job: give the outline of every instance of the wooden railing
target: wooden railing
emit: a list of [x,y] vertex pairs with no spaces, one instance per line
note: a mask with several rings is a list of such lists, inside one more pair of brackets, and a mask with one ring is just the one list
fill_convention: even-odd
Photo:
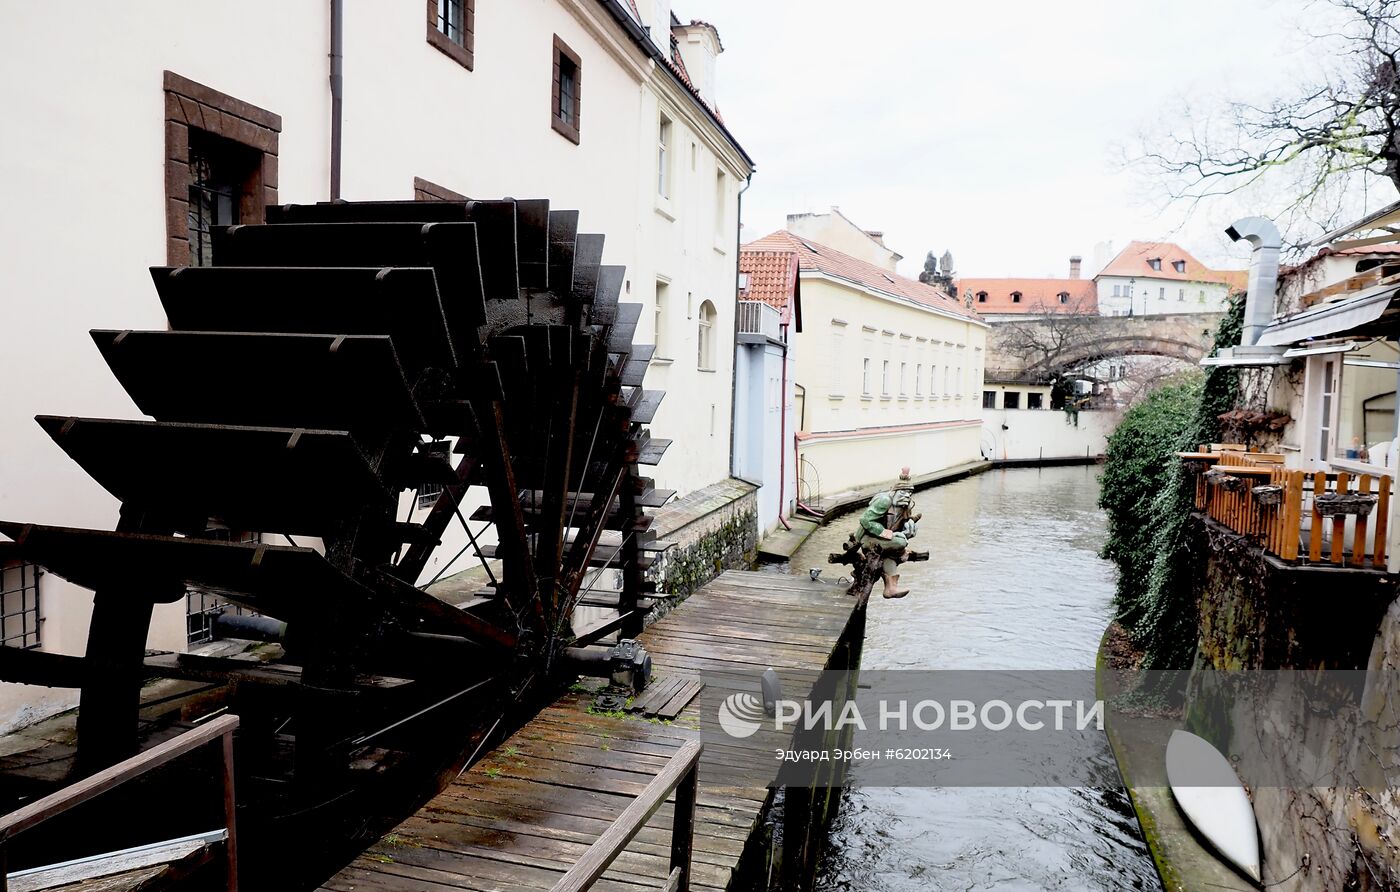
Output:
[[233,761],[233,733],[240,722],[236,716],[225,715],[212,720],[206,725],[193,729],[122,762],[96,773],[0,818],[0,892],[7,890],[7,850],[10,839],[88,800],[113,789],[210,742],[220,740],[222,744],[223,768],[222,781],[225,822],[226,886],[228,892],[238,892]]
[[697,739],[685,743],[641,793],[604,832],[565,875],[553,886],[551,892],[581,892],[591,887],[674,791],[675,799],[671,849],[670,873],[662,892],[685,892],[689,889],[695,812],[698,788],[698,762],[704,745]]
[[1234,532],[1253,538],[1267,552],[1285,560],[1385,569],[1387,553],[1387,532],[1392,485],[1392,476],[1284,469],[1282,455],[1221,449],[1222,444],[1212,444],[1195,453],[1178,453],[1185,466],[1196,475],[1195,507]]

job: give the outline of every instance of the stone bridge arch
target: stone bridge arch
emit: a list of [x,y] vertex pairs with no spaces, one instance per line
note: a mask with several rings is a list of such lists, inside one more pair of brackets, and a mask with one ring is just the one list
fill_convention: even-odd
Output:
[[[1222,316],[1219,312],[1129,317],[1090,317],[1069,322],[1063,317],[1047,317],[993,322],[989,338],[988,371],[1003,375],[1023,375],[1081,366],[1103,359],[1132,356],[1162,356],[1195,365],[1211,350],[1216,329]],[[1052,352],[1025,360],[1019,359],[998,336],[1005,332],[1013,341],[1043,335],[1045,341],[1054,342],[1058,333],[1065,343]]]

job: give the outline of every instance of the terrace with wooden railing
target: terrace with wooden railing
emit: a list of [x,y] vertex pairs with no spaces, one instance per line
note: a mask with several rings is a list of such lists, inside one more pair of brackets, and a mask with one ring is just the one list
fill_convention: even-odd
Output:
[[1178,453],[1184,467],[1196,476],[1195,507],[1216,522],[1254,541],[1267,552],[1284,561],[1384,570],[1392,476],[1285,469],[1282,454],[1249,452],[1237,444],[1210,444],[1193,453]]

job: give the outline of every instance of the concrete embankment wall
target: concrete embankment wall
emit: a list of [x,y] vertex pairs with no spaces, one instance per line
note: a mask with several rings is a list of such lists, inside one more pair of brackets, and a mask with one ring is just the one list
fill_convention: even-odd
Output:
[[1121,419],[1121,413],[1100,410],[1086,410],[1071,416],[1062,411],[1045,409],[984,409],[981,444],[984,457],[994,461],[1025,462],[1092,459],[1104,454],[1108,438]]

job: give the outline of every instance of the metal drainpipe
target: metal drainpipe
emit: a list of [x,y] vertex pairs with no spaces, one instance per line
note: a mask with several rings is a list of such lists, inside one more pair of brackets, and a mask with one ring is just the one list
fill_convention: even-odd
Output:
[[343,84],[343,32],[344,0],[330,0],[330,54],[329,77],[331,96],[330,167],[330,200],[336,201],[341,198],[342,134]]
[[786,452],[785,448],[786,430],[786,398],[787,378],[789,325],[781,325],[783,335],[782,368],[779,401],[780,427],[780,438],[779,442],[780,464],[779,486],[778,491],[779,501],[778,520],[785,530],[791,530],[790,526],[783,516],[783,507],[785,500],[785,463]]
[[737,357],[739,325],[739,314],[736,310],[739,292],[739,268],[740,262],[742,205],[744,192],[751,186],[752,172],[746,179],[745,186],[740,189],[737,197],[734,277],[733,279],[735,300],[732,344],[734,353],[731,365],[731,441],[729,471],[731,477],[735,477],[735,439],[737,427]]

